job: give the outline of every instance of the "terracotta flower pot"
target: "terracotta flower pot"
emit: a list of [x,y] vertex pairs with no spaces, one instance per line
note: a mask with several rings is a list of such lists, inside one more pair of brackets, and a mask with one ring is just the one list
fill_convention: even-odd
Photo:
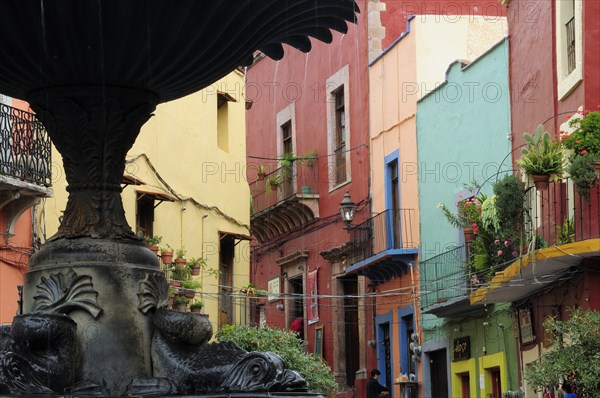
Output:
[[154,245],[149,245],[147,246],[155,255],[159,255],[158,254],[159,247]]
[[198,265],[193,265],[191,269],[192,273],[190,273],[194,276],[200,275],[200,266]]
[[200,314],[202,312],[202,308],[204,307],[191,307],[190,310],[192,313],[196,313]]
[[543,191],[547,189],[549,184],[550,177],[547,175],[533,175],[532,177],[535,186],[538,191]]
[[176,268],[180,269],[184,269],[186,267],[187,261],[186,259],[182,258],[178,258],[175,260]]
[[172,263],[173,253],[172,251],[161,252],[161,258],[164,265],[170,264]]
[[266,173],[262,172],[259,172],[258,174],[257,172],[257,176],[259,181],[263,181],[265,179]]
[[473,241],[475,236],[474,229],[471,227],[465,227],[463,230],[464,235],[464,239],[466,243],[469,243]]
[[187,298],[192,299],[195,297],[196,293],[196,291],[192,289],[183,289],[183,295]]

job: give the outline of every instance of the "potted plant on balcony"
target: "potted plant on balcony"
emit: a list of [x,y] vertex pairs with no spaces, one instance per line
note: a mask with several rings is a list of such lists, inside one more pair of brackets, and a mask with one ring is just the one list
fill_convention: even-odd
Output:
[[183,248],[179,248],[176,253],[177,257],[175,261],[176,267],[176,268],[181,269],[187,268],[186,267],[187,261],[185,258],[186,250]]
[[592,154],[588,154],[581,156],[574,156],[570,164],[567,169],[571,179],[576,187],[579,195],[589,200],[590,195],[592,188],[598,183],[598,173],[594,163],[600,161],[600,156]]
[[193,313],[200,313],[202,312],[203,304],[204,306],[203,302],[199,301],[194,301],[190,306],[190,311]]
[[184,296],[182,295],[176,295],[174,299],[174,310],[180,312],[185,312],[187,311],[187,307],[190,300]]
[[172,308],[174,303],[175,296],[177,295],[178,291],[178,289],[177,288],[173,286],[169,286],[168,291],[168,303],[167,301],[168,308]]
[[191,275],[194,276],[200,275],[200,271],[205,268],[206,264],[205,260],[202,258],[193,258],[188,261],[187,265],[191,271]]
[[148,235],[144,237],[144,239],[147,245],[147,247],[157,255],[159,249],[158,245],[161,243],[162,237],[157,235],[155,236],[150,236]]
[[523,185],[515,175],[507,175],[493,184],[495,211],[497,230],[500,234],[507,235],[520,230],[523,222],[523,217],[525,209],[525,190]]
[[173,267],[172,272],[172,279],[179,282],[187,280],[190,278],[190,272],[189,268],[185,267],[181,268]]
[[263,181],[264,180],[266,175],[265,168],[263,165],[259,165],[257,168],[257,177],[259,181]]
[[595,112],[583,111],[578,111],[576,115],[569,122],[570,127],[574,129],[572,134],[563,134],[563,143],[565,147],[573,151],[573,157],[591,155],[595,156],[592,164],[598,169],[600,169],[600,110]]
[[313,150],[306,152],[303,157],[302,162],[308,166],[309,167],[313,167],[314,163],[317,159],[317,151],[318,150],[314,149]]
[[173,250],[169,244],[164,245],[166,246],[160,248],[161,256],[162,261],[164,265],[167,265],[172,263],[173,254]]
[[281,183],[281,177],[279,174],[275,173],[268,177],[265,183],[266,192],[267,196],[273,190],[277,190],[277,189]]
[[439,204],[438,206],[449,223],[458,228],[462,228],[464,233],[465,243],[473,242],[475,234],[479,233],[480,211],[481,207],[479,198],[473,196],[473,197],[460,200],[457,204],[457,213],[455,214],[448,209],[444,204]]
[[543,131],[543,126],[539,125],[533,135],[525,132],[524,137],[527,147],[522,150],[522,156],[518,162],[520,167],[534,182],[536,189],[541,190],[546,190],[551,179],[555,182],[559,180],[563,172],[563,163],[564,151],[563,147],[559,141],[552,141],[549,134]]
[[201,285],[200,283],[195,281],[192,279],[188,279],[181,282],[181,287],[184,289],[182,293],[186,297],[190,299],[194,298],[196,293],[196,289],[200,289]]

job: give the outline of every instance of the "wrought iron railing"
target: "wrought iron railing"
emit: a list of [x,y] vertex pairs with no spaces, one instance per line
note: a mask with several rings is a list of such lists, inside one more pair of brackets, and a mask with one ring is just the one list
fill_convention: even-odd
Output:
[[466,247],[463,245],[423,261],[419,265],[419,272],[421,283],[421,308],[425,309],[436,304],[442,303],[460,297],[468,297],[469,291],[467,281],[468,268],[467,264]]
[[0,174],[5,175],[36,184],[47,186],[51,186],[51,142],[43,125],[36,119],[34,114],[0,103]]
[[531,237],[535,233],[536,238],[543,238],[542,245],[553,246],[600,237],[600,190],[597,184],[591,191],[588,198],[580,196],[568,177],[556,183],[551,182],[546,190],[531,191],[530,198],[526,204],[525,230]]
[[525,207],[523,223],[515,227],[515,234],[513,238],[522,243],[519,247],[512,247],[515,251],[514,259],[495,265],[491,264],[489,268],[466,274],[467,284],[471,289],[476,289],[488,283],[490,279],[498,272],[502,271],[520,257],[516,250],[520,250],[520,255],[525,255],[531,251],[553,246],[558,246],[600,237],[600,188],[597,186],[591,189],[589,196],[580,196],[569,178],[564,178],[557,182],[550,182],[547,188],[539,190],[532,187],[528,189],[525,198]]
[[350,240],[354,242],[359,242],[360,252],[357,258],[355,256],[355,262],[358,262],[383,252],[387,250],[417,248],[417,243],[414,239],[413,232],[412,215],[415,209],[399,209],[395,210],[389,209],[372,217],[360,224],[353,227],[350,231]]
[[289,166],[278,167],[274,163],[270,168],[266,165],[267,173],[265,176],[255,180],[250,183],[250,187],[252,196],[252,210],[254,215],[268,208],[276,205],[296,195],[318,194],[318,185],[319,179],[318,166],[315,160],[310,162],[304,161],[291,161]]

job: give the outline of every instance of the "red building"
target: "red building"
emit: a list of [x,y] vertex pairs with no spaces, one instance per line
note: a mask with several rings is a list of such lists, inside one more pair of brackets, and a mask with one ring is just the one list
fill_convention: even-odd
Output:
[[[370,369],[376,351],[367,348],[368,341],[373,339],[372,313],[361,296],[367,292],[365,277],[348,277],[343,273],[352,251],[350,247],[344,246],[349,237],[340,216],[339,205],[347,191],[357,204],[356,221],[369,217],[368,76],[367,72],[368,58],[367,1],[358,1],[361,13],[355,24],[349,24],[347,34],[334,33],[331,45],[312,40],[313,49],[306,55],[287,47],[285,56],[279,63],[259,56],[247,72],[246,98],[252,106],[247,113],[247,137],[248,175],[253,197],[251,224],[253,235],[251,258],[251,279],[259,289],[269,290],[269,298],[258,305],[256,322],[265,322],[272,327],[289,328],[294,319],[303,317],[303,336],[309,352],[320,353],[331,366],[341,388],[348,390],[354,387],[356,371]],[[259,166],[265,169],[266,177],[256,177]]]

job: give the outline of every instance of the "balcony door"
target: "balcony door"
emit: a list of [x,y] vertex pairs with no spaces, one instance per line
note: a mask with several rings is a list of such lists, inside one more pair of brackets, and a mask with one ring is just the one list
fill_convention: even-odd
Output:
[[225,235],[221,235],[220,244],[220,251],[219,256],[220,260],[219,273],[219,327],[233,323],[234,312],[233,303],[233,276],[234,254],[235,247],[234,240],[231,236]]
[[395,151],[385,158],[386,176],[385,186],[386,192],[386,209],[387,213],[386,220],[387,225],[386,229],[388,245],[387,246],[388,249],[401,247],[402,240],[401,236],[400,201],[399,166],[399,151]]

